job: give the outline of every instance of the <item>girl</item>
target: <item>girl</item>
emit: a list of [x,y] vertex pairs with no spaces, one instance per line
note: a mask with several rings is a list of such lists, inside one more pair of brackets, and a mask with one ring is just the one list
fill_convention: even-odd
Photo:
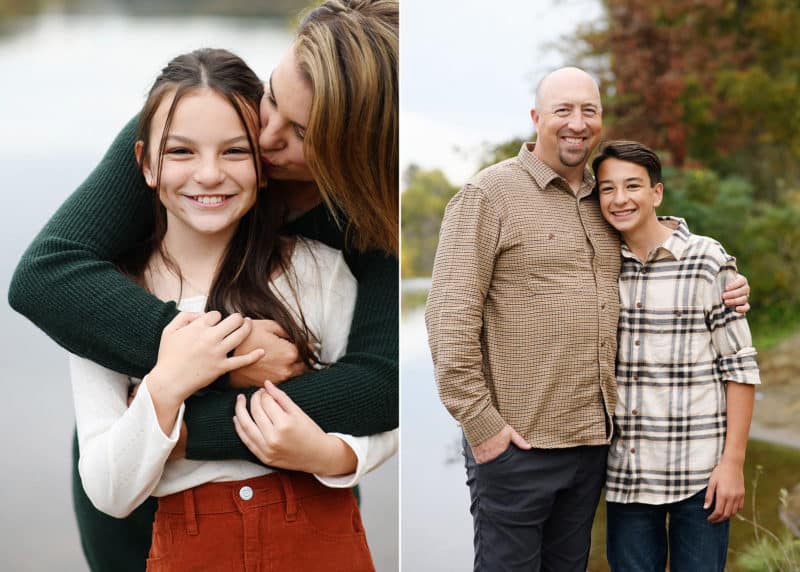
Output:
[[[120,258],[121,269],[162,300],[178,300],[182,312],[163,331],[156,364],[144,378],[128,408],[129,377],[73,355],[71,363],[80,454],[79,469],[84,487],[95,506],[115,517],[125,517],[149,495],[161,497],[147,570],[248,569],[263,563],[280,570],[372,570],[372,566],[354,498],[349,490],[328,488],[303,473],[271,473],[269,468],[246,461],[166,461],[179,436],[185,400],[228,370],[256,361],[264,350],[228,357],[250,332],[252,322],[236,311],[257,318],[272,317],[286,331],[306,365],[319,368],[343,354],[355,299],[355,282],[340,253],[317,242],[278,236],[280,205],[268,190],[257,191],[261,170],[256,151],[259,102],[264,90],[256,75],[238,58],[222,50],[201,50],[172,59],[157,79],[140,115],[135,153],[157,208],[155,232],[144,244]],[[355,474],[343,484],[351,486],[358,475],[378,464],[397,447],[395,432],[370,438],[326,435],[283,394],[269,388],[282,409],[270,418],[293,417],[302,430],[280,467],[330,475]]]
[[[298,347],[285,341],[283,330],[274,321],[256,322],[242,352],[261,346],[267,352],[257,363],[232,373],[231,383],[261,386],[266,378],[278,383],[296,375],[281,386],[293,401],[325,430],[361,435],[389,430],[397,426],[398,268],[396,256],[397,238],[398,170],[397,112],[398,4],[396,0],[329,0],[304,16],[290,50],[303,88],[301,101],[277,70],[273,74],[271,96],[262,105],[261,155],[267,160],[266,175],[282,180],[294,216],[290,230],[344,251],[345,261],[358,281],[358,294],[345,355],[323,370],[310,370],[300,361]],[[116,371],[141,377],[155,365],[161,332],[177,313],[174,304],[162,302],[120,275],[111,263],[151,234],[154,224],[149,191],[131,151],[136,139],[134,120],[123,129],[98,167],[52,218],[22,257],[9,288],[9,303],[71,351]],[[114,520],[96,511],[86,497],[75,469],[73,476],[73,495],[83,548],[93,570],[139,571],[148,552],[154,503],[147,501],[126,520]],[[226,387],[187,400],[181,435],[172,454],[199,460],[252,459],[252,453],[240,442],[231,419],[238,390]],[[283,437],[295,434],[295,416],[264,441],[271,446],[270,454],[281,454]],[[320,204],[322,194],[335,210]],[[302,187],[291,180],[302,179]]]

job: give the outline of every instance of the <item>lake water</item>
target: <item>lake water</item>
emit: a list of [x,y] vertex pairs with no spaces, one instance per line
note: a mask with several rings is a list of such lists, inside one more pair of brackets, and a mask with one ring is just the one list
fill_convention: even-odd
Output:
[[[5,304],[11,273],[25,248],[54,211],[94,167],[117,132],[140,108],[147,90],[160,69],[172,56],[200,47],[226,47],[241,56],[265,79],[292,38],[284,20],[238,19],[210,17],[175,18],[47,13],[14,21],[12,34],[0,35],[0,77],[4,78],[0,101],[0,163],[5,204],[9,206],[0,229],[0,355],[0,372],[4,386],[4,413],[0,419],[2,469],[0,479],[3,513],[0,522],[0,552],[3,570],[24,571],[61,570],[86,571],[71,506],[70,481],[70,455],[73,415],[65,351]],[[378,570],[387,571],[398,569],[398,461],[394,458],[365,479],[362,488],[362,508],[369,541]]]
[[[405,312],[401,327],[401,415],[402,459],[401,470],[402,556],[403,570],[416,571],[458,572],[472,569],[472,521],[469,512],[469,497],[461,452],[461,431],[439,401],[434,380],[433,366],[429,352],[422,307]],[[404,291],[408,286],[404,280]]]

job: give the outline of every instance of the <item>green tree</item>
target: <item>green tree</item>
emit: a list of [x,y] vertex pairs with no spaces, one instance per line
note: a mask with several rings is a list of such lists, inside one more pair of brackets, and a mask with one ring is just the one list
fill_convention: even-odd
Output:
[[647,0],[603,0],[606,15],[600,21],[579,29],[569,43],[578,45],[576,59],[600,77],[607,138],[635,139],[668,153],[671,165],[709,167],[724,175],[738,173],[757,183],[756,194],[761,198],[774,199],[777,194],[798,186],[800,178],[800,48],[795,33],[800,26],[800,3],[787,0],[673,0],[669,2],[651,2]]
[[430,276],[437,246],[441,221],[447,204],[459,188],[450,183],[441,170],[425,171],[412,164],[403,175],[406,189],[402,194],[401,202],[402,253],[401,258],[401,269],[403,277]]

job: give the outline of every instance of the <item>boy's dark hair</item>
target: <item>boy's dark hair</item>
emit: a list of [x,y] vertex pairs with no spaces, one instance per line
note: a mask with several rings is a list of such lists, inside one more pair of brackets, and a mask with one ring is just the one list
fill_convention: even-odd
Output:
[[661,163],[655,152],[644,144],[633,141],[620,140],[604,142],[600,147],[598,156],[592,161],[592,169],[596,178],[600,167],[600,166],[606,159],[613,158],[624,161],[634,163],[643,167],[647,170],[649,177],[651,187],[662,182]]

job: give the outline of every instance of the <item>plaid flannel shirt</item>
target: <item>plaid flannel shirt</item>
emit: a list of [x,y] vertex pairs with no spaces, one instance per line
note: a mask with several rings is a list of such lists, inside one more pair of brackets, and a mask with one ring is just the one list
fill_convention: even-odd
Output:
[[667,504],[687,498],[703,489],[723,452],[726,429],[725,382],[760,384],[758,368],[746,318],[723,304],[722,295],[726,283],[736,276],[735,260],[715,240],[691,234],[684,220],[664,217],[661,221],[676,229],[674,233],[642,263],[626,246],[622,246],[623,263],[619,281],[621,303],[618,334],[617,379],[618,398],[615,410],[615,434],[609,451],[606,490],[607,501],[625,503]]

